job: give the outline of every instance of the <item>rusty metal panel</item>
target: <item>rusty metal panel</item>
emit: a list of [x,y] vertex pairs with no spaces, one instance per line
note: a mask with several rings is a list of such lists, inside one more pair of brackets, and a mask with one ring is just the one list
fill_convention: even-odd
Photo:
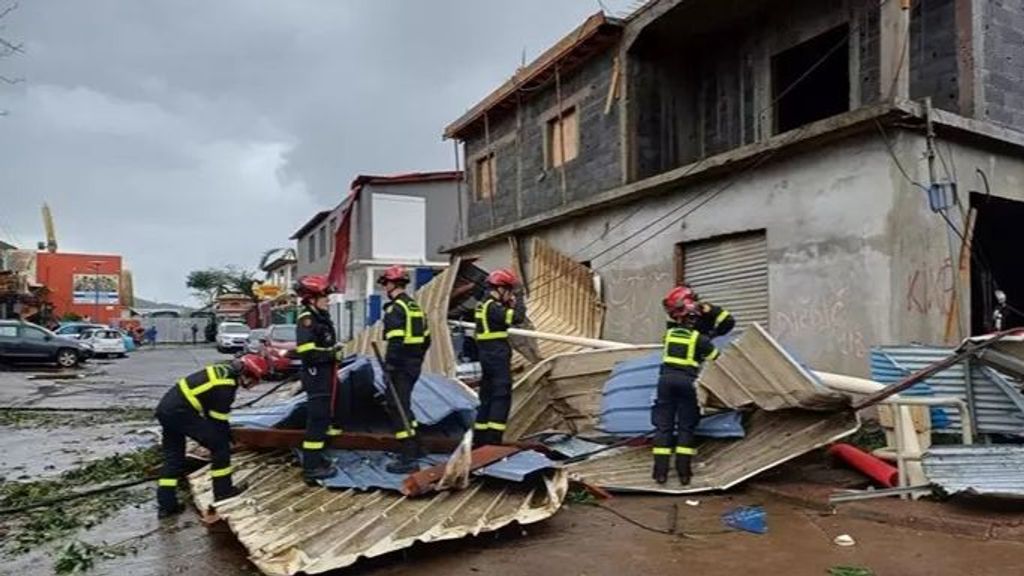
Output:
[[829,414],[796,409],[769,412],[761,410],[752,413],[745,424],[746,436],[740,440],[709,440],[699,445],[691,483],[685,487],[678,484],[673,474],[665,485],[656,484],[651,477],[652,458],[650,447],[627,448],[607,453],[568,467],[571,476],[612,491],[682,494],[727,489],[780,464],[854,433],[859,427],[858,417],[851,411],[842,411]]
[[[331,490],[305,486],[299,469],[289,465],[290,455],[283,453],[260,454],[250,452],[234,455],[235,479],[249,483],[249,487],[241,496],[219,503],[217,511],[247,550],[251,561],[266,575],[285,576],[300,573],[317,574],[350,566],[361,558],[370,558],[407,548],[418,542],[425,543],[462,538],[496,530],[511,523],[528,524],[541,521],[553,515],[562,504],[568,489],[567,475],[558,469],[534,484],[476,480],[465,490],[445,492],[422,498],[409,498],[390,491]],[[205,468],[189,476],[195,504],[202,511],[212,502],[212,487]]]
[[[462,261],[459,257],[454,257],[446,269],[415,293],[415,299],[427,315],[432,341],[424,362],[423,371],[427,373],[438,374],[454,377],[457,359],[447,321],[451,293]],[[365,329],[344,345],[345,355],[359,354],[364,355],[372,355],[371,341],[383,342],[383,320]]]
[[743,333],[722,350],[718,359],[705,365],[698,380],[698,397],[703,406],[735,409],[757,407],[766,410],[801,408],[812,410],[837,410],[849,405],[849,397],[828,390],[817,382],[816,378],[793,358],[757,323],[747,326]]

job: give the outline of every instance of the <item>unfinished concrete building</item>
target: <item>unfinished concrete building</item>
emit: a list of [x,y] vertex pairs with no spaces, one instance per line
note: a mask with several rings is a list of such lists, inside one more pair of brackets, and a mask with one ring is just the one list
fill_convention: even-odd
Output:
[[[913,341],[940,343],[993,328],[997,288],[1009,296],[1004,325],[1021,324],[1012,307],[1024,308],[1024,277],[1013,260],[1013,224],[1024,212],[1024,0],[655,0],[622,21],[596,14],[449,126],[444,136],[463,142],[469,184],[463,198],[468,223],[465,236],[446,249],[453,254],[481,256],[483,266],[508,265],[514,248],[537,236],[591,267],[601,280],[606,305],[605,338],[634,342],[654,342],[664,327],[660,298],[675,281],[688,281],[708,298],[731,308],[741,323],[760,322],[804,360],[819,368],[866,375],[870,346]],[[517,254],[528,277],[528,256]]]

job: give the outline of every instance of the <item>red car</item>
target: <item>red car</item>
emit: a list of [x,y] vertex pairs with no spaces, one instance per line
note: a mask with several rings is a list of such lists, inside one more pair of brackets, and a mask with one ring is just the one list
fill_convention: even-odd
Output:
[[271,368],[271,378],[283,379],[296,374],[301,366],[301,360],[293,353],[296,346],[296,326],[292,324],[282,324],[269,327],[267,334],[263,340],[263,354]]

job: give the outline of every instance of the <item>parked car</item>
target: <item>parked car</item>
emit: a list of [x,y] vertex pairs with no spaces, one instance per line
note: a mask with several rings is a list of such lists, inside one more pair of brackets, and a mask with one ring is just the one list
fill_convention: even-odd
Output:
[[9,362],[54,363],[63,368],[74,367],[87,357],[88,353],[81,343],[72,338],[59,336],[43,327],[31,323],[13,320],[0,320],[0,361]]
[[296,345],[296,325],[292,324],[272,325],[268,332],[266,342],[263,349],[263,354],[271,368],[271,378],[284,378],[293,374],[297,374],[302,362],[294,352]]
[[[105,329],[110,327],[101,324],[81,322],[70,322],[63,323],[54,331],[56,335],[71,338],[78,339],[81,334],[87,330],[98,329]],[[134,338],[123,331],[121,331],[125,349],[130,352],[136,348]]]
[[245,347],[246,353],[261,354],[267,339],[268,330],[264,329],[254,329],[249,334]]
[[216,340],[217,346],[217,350],[222,353],[241,350],[245,348],[250,330],[248,326],[244,324],[236,322],[223,322],[218,327]]
[[82,332],[79,336],[79,341],[91,350],[93,356],[102,357],[116,356],[122,358],[126,356],[127,351],[122,333],[117,329],[103,328],[101,329],[92,329]]

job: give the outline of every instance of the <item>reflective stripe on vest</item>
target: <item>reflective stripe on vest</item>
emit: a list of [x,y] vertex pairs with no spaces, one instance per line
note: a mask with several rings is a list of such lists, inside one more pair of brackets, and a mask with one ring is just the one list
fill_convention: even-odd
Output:
[[[400,299],[393,301],[403,309],[405,317],[405,327],[388,331],[385,335],[385,339],[389,339],[401,337],[403,344],[410,345],[424,344],[426,338],[430,333],[427,327],[425,315],[420,307],[413,302],[411,306]],[[417,326],[421,329],[422,333],[417,333]]]
[[187,379],[182,379],[178,381],[178,385],[181,392],[190,405],[201,414],[204,410],[198,396],[210,390],[215,386],[227,385],[234,386],[236,383],[234,379],[226,377],[227,368],[221,366],[207,366],[206,371],[207,381],[192,388],[188,384]]
[[687,367],[700,367],[695,357],[697,340],[699,333],[694,330],[682,329],[672,329],[667,331],[664,342],[663,363],[674,366]]
[[308,342],[297,346],[295,350],[297,354],[301,354],[312,351],[317,351],[330,352],[334,349],[328,348],[318,347],[315,342]]
[[717,316],[714,322],[714,326],[717,328],[720,324],[728,318],[730,314],[728,311],[723,309]]
[[[474,313],[475,323],[475,340],[480,341],[503,339],[507,339],[508,335],[507,331],[492,331],[489,324],[487,311],[489,307],[495,300],[488,299],[477,307]],[[506,311],[505,319],[507,324],[511,323],[512,315],[512,309]]]

